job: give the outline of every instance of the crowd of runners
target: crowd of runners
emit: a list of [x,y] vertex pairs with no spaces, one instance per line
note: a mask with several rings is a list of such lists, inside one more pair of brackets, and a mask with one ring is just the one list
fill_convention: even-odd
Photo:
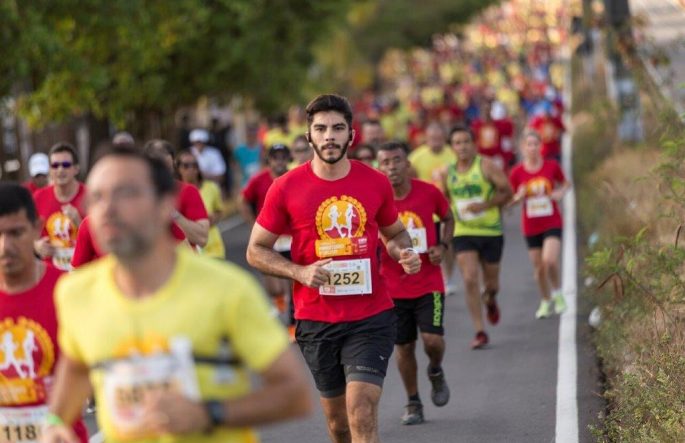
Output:
[[[521,226],[541,298],[530,317],[540,319],[565,311],[559,272],[562,221],[558,204],[570,185],[559,164],[563,127],[558,57],[561,12],[533,6],[512,12],[513,1],[489,11],[469,29],[479,36],[459,39],[452,34],[435,37],[433,49],[385,57],[383,89],[351,101],[337,94],[323,94],[267,125],[250,125],[246,140],[228,156],[212,145],[209,131],[195,128],[181,147],[160,139],[137,143],[128,133],[120,133],[98,154],[83,184],[77,177],[85,172],[76,148],[62,141],[30,158],[28,183],[0,185],[0,442],[85,442],[89,438],[81,416],[87,400],[94,402],[100,430],[106,441],[256,441],[255,426],[307,415],[313,407],[300,352],[318,390],[329,436],[333,442],[378,442],[377,409],[384,387],[384,379],[393,352],[408,400],[399,421],[408,426],[425,421],[417,377],[423,370],[431,383],[430,402],[440,407],[450,402],[449,368],[443,367],[445,296],[461,291],[473,324],[472,350],[484,349],[490,341],[483,316],[492,327],[508,314],[499,310],[500,264],[505,243],[502,211],[521,203]],[[225,261],[226,249],[217,225],[223,214],[227,174],[239,188],[238,211],[252,227],[245,258],[263,277],[261,284],[245,270]],[[417,369],[416,346],[419,336],[430,365]],[[258,388],[250,385],[250,373],[260,376]],[[497,31],[486,23],[508,23]]]

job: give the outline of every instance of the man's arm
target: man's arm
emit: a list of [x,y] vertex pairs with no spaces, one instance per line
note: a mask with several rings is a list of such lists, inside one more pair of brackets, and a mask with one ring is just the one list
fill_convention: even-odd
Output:
[[495,188],[495,193],[491,199],[484,203],[486,206],[482,210],[494,207],[503,207],[511,198],[513,193],[508,180],[503,170],[498,167],[488,159],[482,158],[482,166],[484,178],[492,183]]
[[59,442],[78,443],[80,442],[70,425],[79,418],[84,402],[90,394],[91,388],[88,376],[88,367],[62,354],[56,368],[54,385],[50,394],[50,402],[49,409],[50,413],[59,418],[64,424],[53,423],[45,428],[41,441],[45,443],[55,443]]
[[278,238],[278,236],[264,228],[258,223],[254,223],[247,249],[246,258],[249,264],[263,273],[295,280],[306,286],[317,288],[322,285],[328,282],[329,272],[322,268],[333,260],[329,259],[320,260],[307,266],[298,265],[285,258],[279,253],[273,250],[273,246]]
[[173,218],[174,221],[183,232],[190,243],[201,246],[205,246],[207,242],[209,229],[210,225],[209,220],[205,218],[194,221],[187,218],[179,212],[176,212]]
[[401,265],[407,274],[413,274],[419,272],[421,264],[421,260],[418,254],[412,249],[412,240],[402,223],[399,219],[389,226],[379,228],[381,235],[386,247],[388,254]]
[[440,220],[440,230],[439,232],[440,236],[438,240],[439,244],[433,246],[428,249],[429,259],[433,264],[439,264],[449,249],[451,240],[453,236],[455,220],[451,208],[448,206],[446,213]]

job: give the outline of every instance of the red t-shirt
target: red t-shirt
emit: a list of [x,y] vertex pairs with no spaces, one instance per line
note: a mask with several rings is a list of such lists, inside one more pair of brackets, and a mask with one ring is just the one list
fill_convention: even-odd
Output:
[[[178,192],[176,204],[176,208],[181,215],[192,221],[196,221],[209,218],[204,204],[198,189],[193,185],[180,181],[176,181],[178,188]],[[171,230],[173,237],[180,241],[186,240],[186,236],[181,229],[176,223],[172,223]]]
[[[377,252],[379,237],[379,227],[387,227],[397,221],[398,215],[390,183],[384,175],[356,160],[351,160],[351,168],[346,177],[332,181],[321,179],[315,175],[309,162],[296,168],[276,179],[267,194],[265,203],[256,220],[259,225],[271,232],[279,235],[290,232],[293,238],[291,252],[293,262],[302,265],[308,265],[324,258],[333,258],[333,265],[338,271],[331,282],[340,286],[327,285],[318,289],[306,287],[298,282],[294,283],[295,318],[300,319],[334,323],[354,321],[370,317],[393,307],[393,303],[379,274],[379,262]],[[335,292],[339,294],[358,289],[360,285],[368,285],[357,292],[344,295],[329,295]]]
[[33,181],[31,180],[27,180],[21,185],[28,189],[31,193],[31,194],[35,194],[35,192],[42,188],[37,187]]
[[71,262],[72,267],[76,268],[94,260],[102,256],[103,254],[100,249],[95,243],[89,229],[89,218],[87,217],[83,219],[83,220],[78,229],[76,245]]
[[561,154],[561,137],[565,129],[562,120],[558,117],[541,115],[531,119],[530,126],[540,135],[542,146],[541,153],[544,158],[558,158]]
[[[505,171],[511,165],[515,157],[513,142],[514,144],[514,126],[513,121],[508,117],[503,118],[495,121],[500,131],[501,149],[501,153],[503,157],[505,166],[506,166]],[[508,145],[505,148],[505,143]]]
[[253,207],[255,211],[255,214],[259,214],[263,208],[267,192],[274,180],[269,169],[267,168],[254,176],[249,180],[242,192],[242,195],[246,202],[250,203]]
[[[3,362],[0,366],[0,377],[3,381],[0,385],[0,407],[23,408],[47,404],[56,363],[60,354],[57,336],[57,318],[55,309],[53,291],[61,272],[50,266],[46,266],[44,275],[36,286],[20,293],[10,294],[0,291],[0,342]],[[73,428],[82,442],[88,442],[87,430],[83,422],[78,419]],[[19,441],[15,428],[11,426],[12,441]],[[29,432],[25,426],[21,431]]]
[[502,156],[502,137],[503,133],[501,125],[498,121],[485,121],[479,118],[472,122],[471,127],[474,137],[474,141],[480,154],[485,156],[492,157]]
[[435,291],[444,293],[444,284],[440,266],[432,264],[428,258],[427,249],[438,244],[437,232],[433,218],[433,214],[443,218],[449,210],[449,203],[442,193],[433,185],[416,179],[411,179],[411,192],[403,199],[395,201],[400,219],[407,229],[413,241],[414,247],[420,254],[422,262],[420,272],[412,275],[406,274],[401,266],[388,253],[386,248],[382,248],[381,265],[381,273],[390,296],[395,299],[405,299],[416,298]]
[[76,240],[78,226],[75,226],[67,216],[62,211],[62,206],[69,204],[77,209],[82,218],[86,215],[83,204],[83,200],[87,189],[83,183],[78,183],[78,190],[74,197],[68,202],[59,202],[55,196],[54,185],[50,185],[37,191],[34,195],[34,199],[39,217],[43,220],[43,230],[41,236],[48,236],[52,245],[67,248],[74,247]]
[[521,185],[526,187],[526,196],[523,202],[522,219],[522,229],[525,236],[534,236],[555,228],[562,228],[562,220],[557,203],[549,197],[556,184],[565,182],[565,176],[558,163],[553,160],[544,160],[542,167],[536,172],[526,171],[522,163],[515,166],[512,170],[510,176],[510,183],[515,193]]

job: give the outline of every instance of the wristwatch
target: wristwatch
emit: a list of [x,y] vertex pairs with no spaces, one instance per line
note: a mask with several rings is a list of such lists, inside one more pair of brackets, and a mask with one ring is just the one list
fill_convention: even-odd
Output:
[[210,420],[210,426],[208,432],[219,426],[223,425],[227,416],[227,409],[225,405],[222,401],[213,400],[209,400],[204,402],[204,406]]

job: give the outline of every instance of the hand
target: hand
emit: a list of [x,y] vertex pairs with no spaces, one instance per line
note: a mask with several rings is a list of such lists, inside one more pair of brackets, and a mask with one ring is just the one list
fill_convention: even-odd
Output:
[[484,211],[489,208],[488,204],[484,202],[473,202],[475,203],[471,203],[465,208],[467,212],[470,212],[476,214]]
[[55,251],[55,247],[50,243],[49,237],[42,237],[34,242],[34,249],[37,254],[42,258],[50,257],[54,255]]
[[66,204],[61,207],[61,211],[70,219],[75,226],[77,226],[81,223],[82,219],[80,214],[76,208],[70,204]]
[[443,244],[437,244],[439,245],[432,246],[428,248],[428,254],[429,260],[432,264],[436,265],[440,264],[444,257],[444,255],[447,250],[446,246]]
[[330,273],[323,267],[333,261],[330,257],[313,263],[307,266],[302,267],[296,279],[302,284],[309,287],[316,288],[328,283],[330,280]]
[[39,441],[42,443],[80,443],[80,440],[71,427],[64,425],[49,425],[44,427]]
[[152,392],[146,396],[142,417],[143,426],[158,435],[167,434],[186,434],[202,432],[210,427],[211,420],[204,406],[200,403],[189,399],[175,392]]
[[549,196],[550,198],[551,199],[558,202],[562,200],[564,196],[564,194],[561,190],[557,189],[551,192]]
[[406,274],[415,274],[419,272],[421,267],[421,260],[419,254],[410,248],[407,248],[400,251],[400,259],[398,263],[402,266]]

